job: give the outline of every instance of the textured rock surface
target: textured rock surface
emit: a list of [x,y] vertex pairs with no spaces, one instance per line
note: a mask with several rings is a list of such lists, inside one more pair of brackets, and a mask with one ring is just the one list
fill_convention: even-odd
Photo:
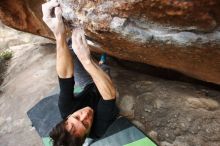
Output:
[[0,3],[0,19],[4,24],[19,30],[23,31],[28,32],[46,37],[51,38],[53,37],[52,34],[45,24],[44,24],[42,20],[41,5],[44,1],[45,0],[30,0],[32,1],[26,0],[1,0]]
[[[220,84],[220,30],[219,26],[220,22],[220,1],[216,0],[190,0],[150,0],[146,1],[142,0],[123,0],[119,1],[113,0],[98,0],[94,1],[90,0],[59,0],[63,10],[63,16],[70,27],[79,25],[79,23],[84,25],[88,37],[94,43],[104,47],[106,52],[111,55],[123,59],[134,61],[141,62],[155,66],[172,69],[183,73],[195,78],[213,83]],[[41,22],[40,18],[40,3],[43,1],[37,3],[35,7],[32,6],[35,1],[20,1],[12,3],[7,0],[3,0],[0,4],[0,16],[5,24],[18,28],[16,21],[18,21],[22,24],[28,20],[33,20],[33,22],[38,18],[36,22],[39,22],[41,32],[37,32],[31,23],[25,23],[29,27],[19,27],[19,29],[39,34],[40,35],[50,37],[49,32]],[[9,10],[15,7],[19,7],[23,12],[18,18],[16,14]],[[34,13],[39,14],[32,18],[31,15],[25,19],[21,16]],[[6,17],[11,16],[12,20]],[[6,2],[7,6],[3,6]]]
[[[124,107],[120,104],[124,99],[122,98],[128,96],[133,98],[133,108],[124,113],[122,112],[126,117],[128,112],[134,113],[134,117],[130,118],[137,126],[150,136],[162,146],[218,146],[220,143],[220,125],[219,116],[220,112],[219,103],[219,91],[210,90],[203,86],[197,86],[192,84],[182,83],[174,81],[162,80],[157,78],[153,78],[145,74],[142,74],[122,68],[117,65],[118,67],[114,66],[114,68],[112,76],[117,85],[121,98],[118,99],[120,107],[123,111]],[[208,93],[214,92],[213,97]]]

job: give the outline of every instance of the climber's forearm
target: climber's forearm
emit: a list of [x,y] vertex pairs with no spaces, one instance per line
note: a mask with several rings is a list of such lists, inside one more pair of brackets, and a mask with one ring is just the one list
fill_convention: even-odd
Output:
[[82,63],[84,67],[91,76],[98,89],[104,100],[108,100],[115,99],[116,95],[116,90],[111,79],[110,78],[95,62],[91,59],[90,58],[90,62]]
[[77,28],[72,31],[72,47],[76,55],[86,70],[91,76],[104,100],[106,100],[115,99],[116,95],[116,90],[109,76],[93,61],[90,55],[90,50],[85,37],[85,33],[82,29],[78,28]]
[[60,36],[56,38],[56,42],[57,54],[56,59],[57,57],[56,67],[57,73],[60,78],[69,78],[73,76],[73,65],[72,56],[70,51],[68,47],[64,36]]
[[[56,38],[57,48],[57,58],[56,69],[59,77],[64,78],[68,78],[73,76],[73,66],[72,57],[69,49],[68,48],[66,43],[65,28],[62,17],[62,12],[61,7],[60,7],[58,2],[53,0],[43,4],[42,5],[43,20],[47,25],[53,33]],[[51,15],[54,11],[55,15],[55,17]]]

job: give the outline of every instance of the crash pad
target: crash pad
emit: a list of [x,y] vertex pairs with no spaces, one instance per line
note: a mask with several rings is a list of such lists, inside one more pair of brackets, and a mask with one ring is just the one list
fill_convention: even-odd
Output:
[[113,123],[107,130],[104,136],[100,139],[89,145],[92,146],[157,146],[157,144],[150,138],[146,135],[139,129],[134,125],[127,119],[125,117],[121,117],[116,120]]
[[[112,125],[109,126],[109,127],[103,136],[103,137],[98,140],[86,140],[87,143],[84,144],[84,146],[89,146],[87,145],[94,146],[157,146],[157,144],[140,130],[127,119],[124,117],[120,117],[114,121]],[[56,93],[47,97],[46,97],[40,101],[32,108],[27,112],[27,114],[31,121],[33,126],[41,137],[43,142],[44,146],[52,146],[52,141],[49,137],[49,133],[54,126],[59,122],[62,120],[59,110],[58,105],[58,100],[59,96],[58,93]],[[74,94],[78,94],[83,90],[77,86],[74,90]]]

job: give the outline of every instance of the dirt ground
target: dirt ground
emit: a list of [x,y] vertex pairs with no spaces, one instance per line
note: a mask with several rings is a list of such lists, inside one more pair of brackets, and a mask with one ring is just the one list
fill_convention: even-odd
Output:
[[220,96],[220,92],[210,89],[206,87],[192,84],[175,81],[171,81],[157,78],[129,70],[124,69],[120,68],[115,69],[117,76],[113,76],[114,80],[115,80],[120,93],[119,105],[121,109],[122,114],[129,117],[136,125],[155,140],[162,146],[220,146],[220,112],[219,108]]
[[[143,73],[120,66],[120,65],[111,58],[111,75],[116,85],[120,95],[117,99],[117,103],[120,108],[121,114],[127,117],[136,125],[155,140],[162,146],[220,146],[220,92],[212,88],[201,85],[170,80],[160,78]],[[45,96],[52,92],[57,86],[57,76],[55,70],[55,47],[49,40],[31,35],[14,31],[3,37],[0,41],[4,42],[6,48],[10,48],[14,53],[14,57],[10,60],[8,68],[4,76],[4,81],[0,88],[0,146],[38,146],[42,145],[41,140],[36,131],[31,125],[31,123],[26,114],[26,112]],[[10,39],[12,33],[14,38],[9,45],[5,42]],[[12,43],[15,41],[19,42],[21,39],[20,43]],[[1,35],[6,34],[1,31]],[[22,41],[26,39],[28,41]]]

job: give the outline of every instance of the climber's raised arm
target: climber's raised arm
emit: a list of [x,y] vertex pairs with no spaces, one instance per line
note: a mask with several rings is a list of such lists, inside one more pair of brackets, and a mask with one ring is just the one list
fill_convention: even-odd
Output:
[[75,53],[82,64],[86,70],[91,76],[98,89],[104,100],[110,100],[115,98],[116,96],[116,90],[111,79],[110,78],[93,60],[90,55],[90,51],[85,38],[84,32],[82,29],[78,28],[78,29],[73,30],[72,35],[72,47]]
[[[65,29],[64,24],[62,18],[62,11],[59,5],[56,1],[57,0],[53,0],[51,1],[46,3],[42,5],[43,19],[43,20],[51,30],[52,31],[54,35],[56,40],[57,56],[56,69],[59,77],[62,78],[69,78],[73,76],[73,65],[72,56],[69,49],[68,48],[66,41]],[[50,16],[52,15],[50,14],[55,13],[55,17]],[[55,10],[54,11],[54,12],[51,11]]]

